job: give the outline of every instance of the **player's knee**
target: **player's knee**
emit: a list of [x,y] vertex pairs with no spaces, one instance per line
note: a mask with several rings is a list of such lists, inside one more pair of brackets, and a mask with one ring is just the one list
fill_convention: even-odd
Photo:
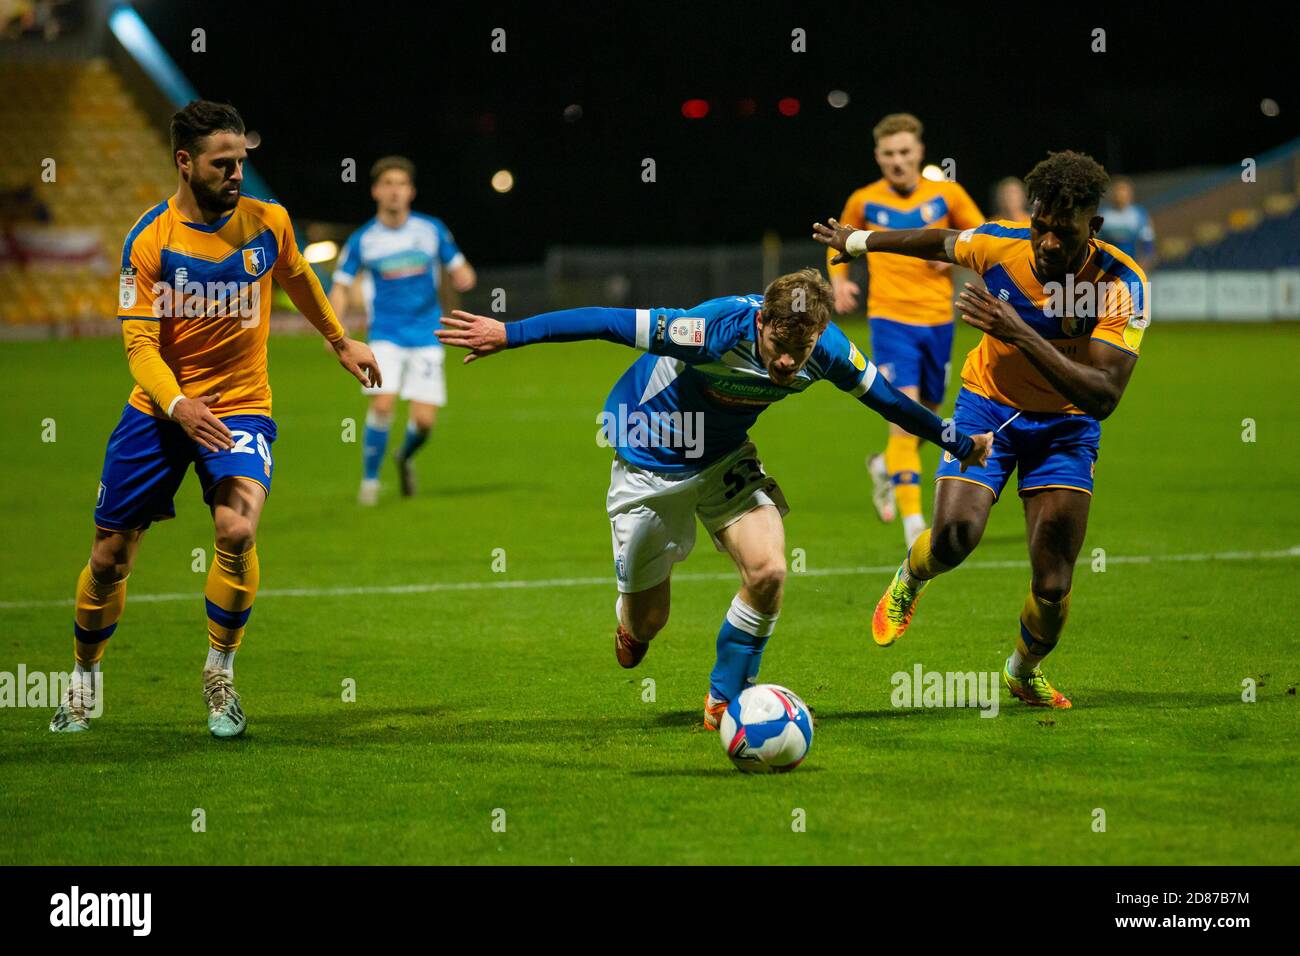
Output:
[[92,549],[90,564],[91,572],[95,579],[103,584],[122,580],[130,573],[133,560],[133,552],[130,546],[130,539],[117,535],[97,539]]
[[765,606],[755,609],[766,611],[779,601],[782,594],[787,572],[787,566],[783,555],[777,555],[757,567],[747,570],[744,577],[747,590]]
[[245,516],[232,512],[226,513],[218,513],[215,522],[215,534],[217,547],[230,553],[239,554],[249,549],[254,544],[255,530],[252,521]]
[[641,642],[647,642],[654,638],[667,624],[670,610],[667,605],[650,605],[643,607],[630,609],[627,615],[629,628],[633,638]]
[[378,398],[388,398],[388,396],[379,396],[372,403],[366,414],[366,426],[372,428],[387,429],[391,426],[394,415],[392,402],[381,403]]
[[1035,577],[1032,582],[1031,589],[1034,595],[1041,600],[1050,603],[1059,603],[1070,591],[1072,582],[1070,573],[1066,571],[1058,573]]
[[966,519],[947,520],[931,529],[930,547],[937,560],[950,567],[954,567],[961,563],[978,545],[983,529],[981,523]]
[[411,415],[411,419],[414,423],[417,429],[424,431],[428,431],[434,426],[436,413],[434,406],[422,406],[420,407],[412,406]]

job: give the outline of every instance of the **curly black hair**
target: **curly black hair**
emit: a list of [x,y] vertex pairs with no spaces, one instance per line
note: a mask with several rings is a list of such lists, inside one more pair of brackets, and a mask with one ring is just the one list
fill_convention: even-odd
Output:
[[1096,209],[1109,183],[1109,177],[1104,168],[1089,155],[1071,150],[1049,153],[1048,157],[1037,164],[1024,179],[1030,205],[1040,203],[1042,209],[1054,212],[1066,212],[1076,209]]
[[172,116],[170,128],[173,162],[177,151],[184,150],[194,156],[200,139],[215,132],[224,131],[240,134],[245,133],[245,126],[237,110],[232,105],[203,100],[194,100]]

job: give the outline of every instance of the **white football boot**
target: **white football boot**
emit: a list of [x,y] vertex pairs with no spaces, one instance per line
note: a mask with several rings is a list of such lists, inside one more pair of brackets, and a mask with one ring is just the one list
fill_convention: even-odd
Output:
[[872,502],[879,519],[885,523],[894,522],[896,515],[896,506],[894,489],[881,452],[867,457],[866,466],[873,483]]
[[203,672],[204,694],[208,709],[208,727],[213,736],[220,738],[229,738],[238,736],[244,732],[247,722],[240,703],[240,698],[233,686],[233,672],[215,667],[206,667]]

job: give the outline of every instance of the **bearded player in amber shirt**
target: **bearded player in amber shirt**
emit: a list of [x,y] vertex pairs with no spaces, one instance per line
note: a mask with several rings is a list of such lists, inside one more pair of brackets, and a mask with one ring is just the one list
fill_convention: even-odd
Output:
[[369,346],[347,338],[315,276],[298,249],[288,214],[277,204],[241,195],[246,146],[243,121],[232,106],[196,100],[171,117],[171,141],[179,179],[175,194],[142,215],[127,235],[122,254],[118,313],[135,386],[107,448],[94,516],[96,526],[90,560],[78,579],[74,625],[75,675],[49,727],[53,732],[84,732],[99,713],[99,661],[124,609],[126,585],[141,537],[153,521],[174,517],[174,497],[191,463],[195,466],[215,527],[215,553],[205,590],[209,651],[202,678],[210,731],[215,737],[234,737],[245,731],[246,719],[233,685],[233,664],[258,587],[260,573],[255,543],[258,521],[271,486],[276,431],[266,370],[272,276],[286,291],[295,305],[331,344],[341,365],[364,385],[379,385],[379,371]]

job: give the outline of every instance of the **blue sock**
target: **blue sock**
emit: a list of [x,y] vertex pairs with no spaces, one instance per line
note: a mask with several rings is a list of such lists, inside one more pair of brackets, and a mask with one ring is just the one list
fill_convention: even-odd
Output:
[[756,682],[763,652],[775,625],[779,612],[769,614],[754,610],[737,596],[733,600],[719,632],[717,640],[717,659],[710,676],[710,695],[716,700],[734,700],[744,688]]
[[364,475],[365,479],[378,479],[381,465],[389,436],[389,421],[379,421],[375,416],[368,416],[363,438],[363,455]]
[[402,458],[409,458],[425,444],[430,434],[430,430],[419,428],[408,422],[401,454]]

